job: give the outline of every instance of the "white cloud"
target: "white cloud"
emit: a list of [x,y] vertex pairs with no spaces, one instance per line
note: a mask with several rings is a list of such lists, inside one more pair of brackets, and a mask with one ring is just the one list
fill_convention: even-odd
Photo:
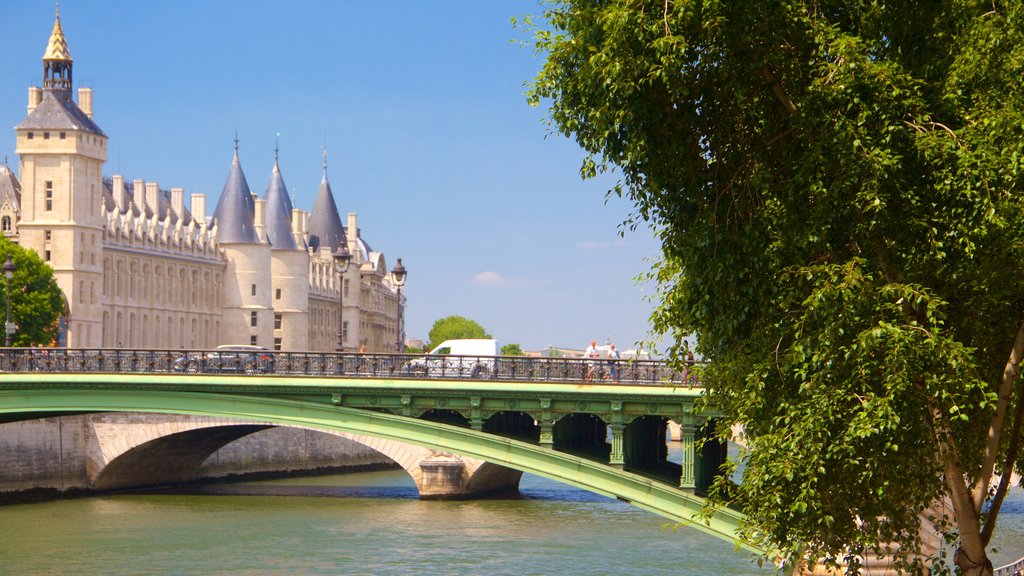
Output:
[[475,275],[473,278],[473,283],[482,286],[496,286],[504,284],[508,281],[498,273],[490,271],[485,271]]

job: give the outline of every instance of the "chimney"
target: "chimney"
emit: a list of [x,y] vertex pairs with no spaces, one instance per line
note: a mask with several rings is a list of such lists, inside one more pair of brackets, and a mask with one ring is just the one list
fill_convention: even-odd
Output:
[[302,230],[302,210],[293,207],[291,215],[291,232],[298,248],[305,245],[305,239]]
[[261,243],[268,243],[268,238],[265,229],[265,199],[254,199],[254,226],[257,237]]
[[43,95],[42,90],[38,87],[29,87],[28,92],[28,100],[27,113],[30,114],[34,111],[41,102],[42,96]]
[[133,189],[132,194],[133,204],[141,216],[145,217],[145,203],[144,205],[145,184],[143,180],[137,179],[133,181]]
[[197,221],[197,226],[204,228],[206,227],[205,203],[206,198],[205,194],[191,194],[191,206],[190,210],[193,218]]
[[127,196],[124,184],[124,180],[122,175],[112,175],[112,194],[119,213],[125,212],[127,208]]
[[93,119],[93,98],[92,89],[83,87],[78,89],[78,106],[81,111],[84,112],[89,119]]
[[158,183],[154,182],[146,183],[146,192],[145,201],[147,206],[153,213],[159,217],[159,192]]
[[182,219],[184,215],[184,207],[183,188],[171,188],[171,208],[174,214],[180,219]]
[[356,241],[358,237],[357,218],[356,213],[349,212],[348,215],[347,236],[347,240],[350,244]]

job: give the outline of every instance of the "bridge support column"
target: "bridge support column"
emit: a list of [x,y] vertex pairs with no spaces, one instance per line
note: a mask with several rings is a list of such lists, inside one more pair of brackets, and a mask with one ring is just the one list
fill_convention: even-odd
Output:
[[609,462],[610,465],[622,469],[625,462],[624,458],[623,441],[624,430],[625,426],[621,424],[610,424],[612,435],[612,441]]
[[540,446],[547,448],[553,448],[554,443],[553,428],[553,423],[549,420],[539,422],[540,432],[539,442]]
[[553,431],[554,425],[551,412],[551,398],[540,398],[541,414],[541,419],[539,422],[540,433],[539,440],[539,444],[543,447],[554,449],[554,435]]
[[697,456],[695,449],[695,427],[690,424],[683,424],[681,427],[681,437],[682,449],[681,458],[682,468],[680,482],[680,488],[688,490],[695,490],[696,486],[696,477],[695,472]]

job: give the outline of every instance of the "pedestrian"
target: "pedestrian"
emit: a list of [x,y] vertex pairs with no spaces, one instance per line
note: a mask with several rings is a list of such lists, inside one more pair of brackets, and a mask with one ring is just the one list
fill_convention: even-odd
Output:
[[586,372],[585,380],[588,382],[592,381],[595,374],[597,365],[595,359],[599,358],[600,354],[596,345],[596,340],[591,340],[589,346],[584,353],[584,358],[588,360],[585,362]]
[[607,355],[608,359],[609,371],[612,381],[619,382],[619,372],[618,368],[620,356],[616,348],[614,343],[610,343]]

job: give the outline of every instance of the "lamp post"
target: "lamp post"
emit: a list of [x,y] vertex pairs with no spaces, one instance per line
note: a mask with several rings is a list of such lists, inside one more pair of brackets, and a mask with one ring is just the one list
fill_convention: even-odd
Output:
[[344,275],[348,268],[352,258],[344,240],[333,255],[335,264],[335,268],[339,275],[338,326],[336,352],[344,352],[344,335],[343,312]]
[[10,306],[10,281],[17,268],[12,260],[12,256],[8,254],[7,258],[2,268],[6,281],[6,290],[5,288],[6,304],[5,335],[5,347],[10,347],[13,333],[14,333],[14,326],[11,321]]
[[400,353],[403,352],[403,337],[402,322],[403,310],[401,300],[401,292],[406,280],[407,272],[402,263],[401,258],[398,258],[396,264],[392,270],[394,281],[397,287],[397,335],[396,352]]

